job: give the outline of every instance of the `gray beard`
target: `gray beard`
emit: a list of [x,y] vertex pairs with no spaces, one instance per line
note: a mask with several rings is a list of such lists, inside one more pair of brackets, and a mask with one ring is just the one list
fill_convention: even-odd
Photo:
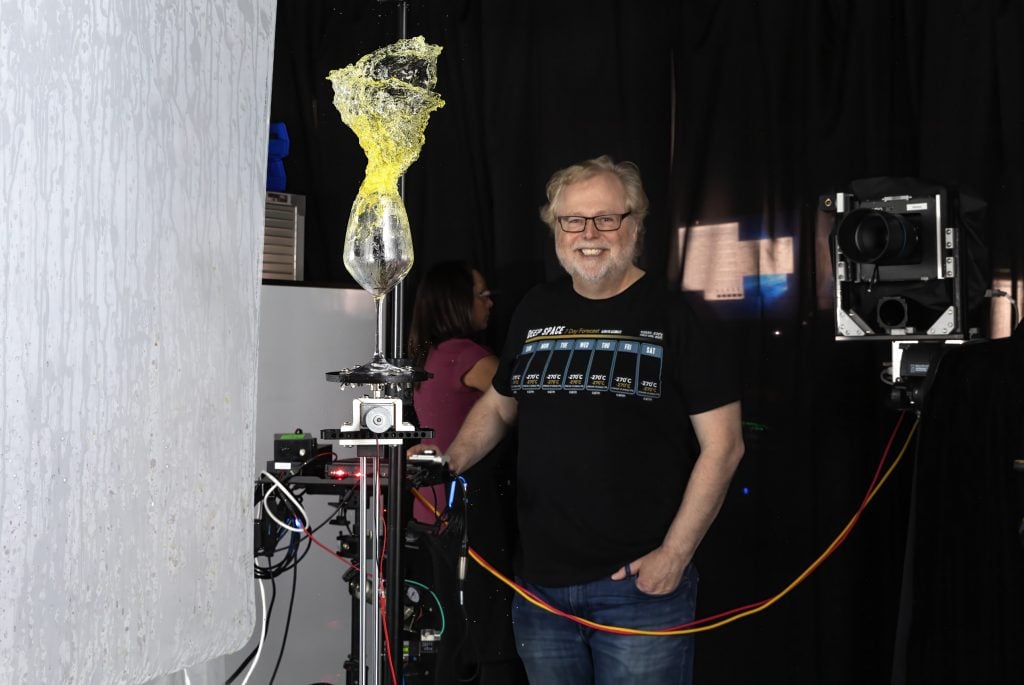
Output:
[[[563,255],[563,251],[556,247],[556,256],[561,266],[574,280],[578,279],[589,284],[599,284],[611,276],[623,276],[636,261],[633,259],[616,259],[605,264],[601,271],[593,275],[584,272],[576,268],[570,258]],[[634,245],[634,257],[636,252]],[[572,255],[572,249],[568,253]]]

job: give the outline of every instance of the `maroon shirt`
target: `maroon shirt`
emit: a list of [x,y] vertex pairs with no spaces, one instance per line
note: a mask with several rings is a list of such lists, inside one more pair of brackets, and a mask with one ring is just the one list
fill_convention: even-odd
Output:
[[[424,440],[424,444],[436,445],[442,453],[446,451],[458,432],[468,412],[483,393],[476,389],[464,385],[463,378],[479,360],[492,354],[490,350],[466,338],[454,338],[443,342],[429,351],[424,367],[434,377],[418,385],[412,399],[421,427],[434,429],[435,438]],[[414,515],[417,520],[431,522],[435,517],[418,499],[414,504]],[[444,486],[435,486],[432,491],[439,510],[444,508]],[[431,500],[431,492],[423,491],[426,497]]]

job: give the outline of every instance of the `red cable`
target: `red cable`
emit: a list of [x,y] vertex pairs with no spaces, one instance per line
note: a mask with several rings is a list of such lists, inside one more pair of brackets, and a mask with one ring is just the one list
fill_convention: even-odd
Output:
[[[378,577],[380,581],[381,593],[380,597],[381,613],[383,617],[382,624],[389,670],[393,685],[397,685],[397,677],[394,666],[387,622],[387,608],[384,573],[383,568],[387,545],[387,534],[386,513],[383,502],[379,478],[376,478],[376,496],[379,508],[378,517],[382,524],[382,540],[381,553],[378,560]],[[381,456],[379,439],[377,445],[377,469],[374,473],[379,473],[379,468]]]
[[[887,443],[866,494],[851,520],[857,521],[867,506],[897,434],[906,413],[902,411]],[[775,596],[760,601],[686,623],[680,624],[663,630],[667,632],[691,628],[763,606],[777,597]],[[517,585],[517,590],[543,605],[549,612],[590,628],[596,628],[586,621],[563,611],[551,605],[533,593]],[[828,559],[845,540],[853,529],[852,525],[848,530],[835,541],[828,552],[817,559],[808,571],[813,571]],[[504,576],[477,554],[475,550],[471,550],[474,560],[497,577]],[[617,634],[624,634],[610,626],[604,626],[595,629]],[[627,631],[625,634],[634,634]]]
[[[867,489],[865,496],[853,517],[858,519],[868,504],[870,494],[873,490],[883,469],[894,441],[898,433],[906,412],[900,412],[898,419],[889,437],[873,477]],[[763,605],[773,598],[768,598],[754,603],[728,610],[720,613],[669,628],[665,630],[676,630],[699,626],[699,625],[730,616],[747,610],[756,608]],[[833,551],[841,545],[852,531],[852,527],[836,541]],[[830,554],[819,559],[819,564],[832,555]]]
[[[397,679],[392,658],[392,654],[386,618],[382,622],[384,636],[388,663],[393,685],[397,685]],[[386,599],[382,594],[381,599],[381,607],[383,615],[386,617]]]
[[354,570],[358,570],[357,566],[353,564],[348,560],[332,550],[315,538],[311,530],[307,526],[302,526],[305,533],[313,542],[326,551],[331,554]]
[[[901,412],[884,449],[881,458],[865,495],[852,520],[857,521],[869,503],[873,491],[885,464],[894,441],[905,416],[905,412]],[[775,599],[774,596],[760,601],[686,623],[664,629],[666,632],[690,628],[724,618],[762,606]],[[533,593],[517,585],[520,591],[535,601],[545,605],[550,612],[579,624],[591,627],[588,622],[552,606]],[[809,570],[811,572],[823,563],[847,538],[854,526],[850,526],[831,546],[829,551],[817,559]],[[502,574],[471,549],[474,560],[493,574],[500,577]],[[397,680],[391,660],[390,643],[385,620],[385,637],[393,683],[397,685]],[[621,630],[607,626],[600,629],[617,634],[634,634],[626,630]],[[384,546],[386,550],[386,538],[387,530],[384,526]],[[381,597],[382,607],[386,611],[386,601]],[[314,539],[318,545],[334,554],[333,552]],[[378,502],[380,500],[378,484]],[[339,559],[348,562],[336,554]]]

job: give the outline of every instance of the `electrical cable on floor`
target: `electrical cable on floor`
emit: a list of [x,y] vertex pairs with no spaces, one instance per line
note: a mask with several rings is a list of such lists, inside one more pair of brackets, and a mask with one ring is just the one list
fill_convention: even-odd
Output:
[[262,620],[260,637],[255,656],[246,675],[241,684],[246,685],[254,670],[259,661],[265,641],[269,613],[266,609],[266,602],[265,591],[262,580],[256,580],[260,590]]
[[289,631],[296,591],[297,581],[297,563],[292,566],[292,585],[282,640],[275,666],[269,681],[268,685],[272,685],[276,677],[286,647]]
[[[230,685],[241,673],[256,655],[258,649],[257,645],[243,660],[232,674],[225,680],[225,685]],[[266,614],[268,625],[270,617],[272,617],[274,605],[276,598],[276,584],[273,577],[270,578],[272,594],[270,603],[266,608]],[[257,583],[261,582],[257,579]]]
[[[903,419],[902,413],[882,456],[862,503],[846,525],[820,556],[792,582],[776,595],[761,601],[668,629],[654,630],[643,630],[604,625],[571,615],[548,604],[538,597],[513,582],[494,568],[471,547],[461,547],[459,572],[460,590],[464,581],[462,552],[529,602],[541,608],[593,629],[619,634],[638,635],[684,635],[712,630],[764,610],[791,592],[821,565],[847,538],[866,507],[889,478],[902,459],[917,429],[919,420],[913,424],[899,453],[879,480],[887,455]],[[265,471],[260,476],[266,476],[274,485],[263,494],[262,502],[265,512],[281,527],[290,531],[303,533],[313,542],[343,562],[354,568],[351,563],[315,538],[301,504],[281,481]],[[301,518],[292,525],[277,518],[268,506],[270,495],[278,489]],[[246,684],[254,669],[263,649],[270,611],[266,608],[265,591],[260,582],[261,604],[264,613],[260,641],[254,653],[255,658],[242,684]],[[385,621],[384,636],[392,684],[398,682],[392,661],[390,638]],[[439,518],[441,512],[416,489],[412,493]],[[380,563],[382,564],[387,543],[387,528],[385,523]],[[380,601],[382,612],[386,614],[387,606],[382,584]],[[293,579],[292,596],[289,605],[289,623],[295,588],[297,577]],[[462,541],[468,538],[467,524],[463,519]],[[226,682],[230,684],[244,666],[245,661]],[[275,676],[284,650],[283,642],[274,672]],[[466,505],[468,496],[463,481],[463,498]],[[383,510],[383,505],[378,484],[377,497]],[[294,545],[289,544],[289,554],[294,555]],[[378,577],[383,578],[382,569],[377,568]],[[294,572],[298,559],[290,567]],[[316,527],[316,530],[326,524],[329,520]],[[307,543],[303,558],[310,547]],[[442,622],[445,615],[441,609]],[[434,599],[441,606],[435,594]],[[270,609],[274,606],[272,597]]]
[[[823,564],[846,539],[866,508],[900,463],[916,432],[920,419],[915,420],[900,451],[879,480],[889,451],[903,421],[905,413],[901,413],[880,460],[866,494],[860,505],[846,525],[814,562],[781,591],[767,599],[668,629],[646,630],[604,625],[561,611],[515,583],[492,566],[472,548],[468,550],[471,558],[482,567],[530,603],[540,608],[592,629],[618,634],[659,636],[686,635],[709,631],[763,611],[787,595]],[[429,503],[418,490],[413,489],[413,494],[429,508]],[[436,516],[440,513],[432,509]]]
[[[354,490],[341,497],[327,519],[311,529],[308,525],[308,518],[300,500],[285,484],[305,466],[314,460],[329,454],[334,456],[334,452],[320,451],[317,455],[307,460],[282,480],[267,471],[261,471],[261,476],[272,483],[271,487],[263,491],[263,498],[257,497],[257,503],[263,512],[281,528],[292,533],[284,559],[272,564],[272,556],[281,550],[276,543],[266,552],[268,564],[265,568],[254,562],[255,575],[259,578],[269,578],[274,592],[268,610],[265,604],[265,591],[260,580],[261,602],[265,614],[261,629],[260,642],[225,682],[230,685],[250,661],[253,661],[243,683],[247,681],[261,655],[276,594],[275,577],[289,570],[293,570],[293,581],[282,644],[270,682],[276,677],[286,646],[294,602],[297,580],[297,565],[307,554],[313,543],[355,570],[355,565],[319,541],[313,534],[332,520],[337,512],[346,504],[353,494]],[[269,501],[273,495],[294,511],[294,516],[283,522],[273,511]],[[384,631],[392,682],[397,685],[397,679],[391,659],[390,637],[385,624]],[[307,545],[300,555],[296,555],[301,534],[307,537]],[[442,632],[444,628],[444,614],[439,600],[432,590],[426,588],[433,596],[441,612]],[[383,519],[383,506],[379,482],[376,496],[381,507],[380,515]],[[384,530],[384,541],[380,561],[382,566],[387,542],[385,523]],[[386,611],[386,603],[382,592],[381,601],[382,611]],[[381,566],[377,571],[382,581],[383,591],[383,571]],[[378,442],[378,459],[380,446]]]
[[[237,668],[225,681],[226,685],[231,685],[239,675],[254,658],[258,658],[276,599],[276,585],[274,578],[289,570],[295,570],[298,563],[303,560],[313,543],[323,546],[312,534],[330,522],[341,508],[347,504],[355,491],[350,491],[338,500],[328,517],[311,530],[297,517],[284,523],[273,514],[269,505],[269,497],[274,494],[294,508],[298,516],[305,516],[305,512],[300,503],[284,484],[292,477],[289,476],[282,481],[267,472],[263,472],[274,485],[257,498],[257,502],[273,521],[291,532],[291,539],[285,548],[277,547],[275,542],[274,548],[264,550],[267,560],[267,567],[254,562],[254,574],[260,584],[261,600],[265,603],[265,592],[259,579],[270,579],[272,591],[270,604],[262,607],[265,613],[260,644],[251,651]],[[297,575],[295,571],[281,649],[271,681],[276,675],[287,640],[294,600]],[[308,539],[306,546],[301,554],[296,554],[301,537],[297,530],[305,533]],[[274,563],[272,558],[284,548],[286,554],[281,561]],[[321,452],[318,457],[333,453]],[[302,464],[309,464],[315,457]],[[278,496],[275,490],[282,494]]]
[[[271,600],[266,609],[266,626],[268,626],[276,599],[276,585],[274,578],[289,570],[294,570],[298,563],[305,557],[312,545],[312,539],[307,540],[306,546],[300,555],[296,555],[299,534],[292,533],[284,559],[276,563],[272,561],[273,556],[280,552],[281,548],[266,550],[267,567],[254,563],[254,571],[257,579],[270,579],[272,589]],[[226,680],[226,685],[230,685],[253,659],[259,650],[258,646],[253,649],[236,669]],[[352,493],[350,493],[346,496],[340,498],[328,517],[311,530],[316,531],[329,523],[340,509],[346,504]],[[294,598],[296,575],[293,579],[292,591],[282,644],[282,653],[287,640]],[[266,496],[269,490],[258,500],[261,505],[268,501]],[[278,489],[285,490],[283,483],[281,485],[275,484],[270,490]],[[294,523],[302,523],[297,519]],[[280,655],[277,664],[281,662]],[[303,511],[300,504],[299,510]]]

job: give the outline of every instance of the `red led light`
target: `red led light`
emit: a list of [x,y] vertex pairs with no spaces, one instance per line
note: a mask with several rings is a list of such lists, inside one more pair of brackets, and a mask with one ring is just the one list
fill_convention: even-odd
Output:
[[329,479],[338,480],[343,480],[347,478],[352,477],[357,479],[362,477],[362,473],[360,470],[354,471],[348,471],[344,465],[338,464],[333,465],[328,465],[325,470],[325,477]]

